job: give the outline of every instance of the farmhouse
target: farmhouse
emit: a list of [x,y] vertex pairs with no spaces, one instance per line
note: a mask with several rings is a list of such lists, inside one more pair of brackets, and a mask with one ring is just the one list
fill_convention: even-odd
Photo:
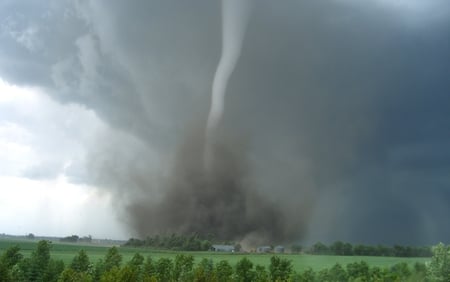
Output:
[[272,249],[271,246],[262,246],[258,247],[256,251],[259,253],[267,253],[271,252]]
[[275,246],[274,249],[274,253],[284,253],[285,249],[284,246],[278,245],[279,246]]
[[231,245],[212,245],[211,250],[217,252],[233,252],[235,251],[235,247]]

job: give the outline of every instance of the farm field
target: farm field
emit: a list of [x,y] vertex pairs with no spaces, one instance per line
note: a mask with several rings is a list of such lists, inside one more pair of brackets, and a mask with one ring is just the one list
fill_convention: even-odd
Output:
[[[319,255],[297,254],[278,254],[276,255],[291,260],[295,271],[299,272],[311,268],[315,271],[331,267],[338,262],[343,266],[353,262],[366,261],[371,267],[376,266],[383,268],[391,266],[400,262],[406,262],[411,266],[417,262],[425,263],[431,258],[410,258],[388,257],[358,256],[337,256]],[[192,255],[195,259],[195,263],[204,258],[212,259],[215,263],[226,259],[231,265],[235,265],[241,258],[246,257],[250,259],[255,265],[259,264],[267,267],[273,254],[237,253],[191,252],[186,252],[164,251],[139,248],[119,247],[119,251],[123,258],[123,262],[129,261],[135,253],[139,253],[145,257],[149,256],[156,260],[162,257],[173,258],[178,254],[182,253]],[[52,242],[51,257],[55,259],[62,259],[66,265],[70,263],[79,250],[84,249],[87,253],[91,262],[95,262],[104,257],[107,251],[110,246],[105,245],[85,244],[76,244]],[[9,247],[15,245],[19,245],[21,249],[21,253],[27,258],[35,248],[38,241],[26,240],[0,239],[0,254]]]

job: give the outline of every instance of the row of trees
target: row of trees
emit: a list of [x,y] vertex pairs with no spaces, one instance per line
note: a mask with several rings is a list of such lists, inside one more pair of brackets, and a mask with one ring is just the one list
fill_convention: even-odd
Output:
[[253,264],[248,258],[241,258],[234,267],[225,260],[216,263],[206,258],[195,264],[193,255],[178,254],[173,260],[168,258],[160,258],[154,261],[150,256],[146,259],[137,252],[130,261],[122,264],[122,257],[117,248],[113,247],[108,250],[104,258],[95,263],[91,263],[88,256],[84,250],[80,250],[69,266],[64,266],[64,262],[52,260],[50,256],[51,243],[47,241],[40,241],[30,258],[24,258],[18,246],[13,246],[0,256],[0,281],[63,281],[162,281],[166,282],[175,281],[199,281],[210,282],[235,281],[243,282],[256,281],[262,282],[271,281],[308,281],[450,281],[450,246],[439,244],[432,249],[434,254],[429,265],[416,263],[412,269],[405,263],[400,263],[388,268],[370,267],[365,261],[350,263],[344,267],[337,263],[333,267],[316,272],[311,269],[298,273],[293,271],[292,262],[287,259],[273,256],[268,267]]
[[328,246],[320,242],[318,242],[308,249],[306,253],[321,255],[326,255],[367,256],[381,256],[404,257],[432,257],[432,252],[431,247],[423,247],[405,246],[395,245],[392,247],[380,245],[375,246],[358,244],[359,245],[351,245],[353,244],[337,241],[332,244]]
[[129,239],[124,245],[126,246],[139,247],[148,247],[158,249],[163,249],[181,251],[206,251],[211,249],[213,239],[211,238],[205,239],[196,234],[188,235],[190,236],[182,235],[172,234],[168,236],[161,235],[157,235],[153,237],[149,236],[144,240],[133,238]]
[[92,237],[91,235],[80,237],[77,235],[72,235],[70,236],[64,237],[60,239],[58,239],[62,242],[76,243],[78,242],[91,243],[92,241]]

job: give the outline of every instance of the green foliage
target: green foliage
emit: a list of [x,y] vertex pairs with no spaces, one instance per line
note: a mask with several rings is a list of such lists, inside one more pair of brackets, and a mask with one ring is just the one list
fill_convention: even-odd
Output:
[[302,246],[297,244],[295,244],[291,246],[291,252],[296,253],[300,253],[302,250]]
[[253,279],[255,275],[255,273],[252,268],[253,268],[253,264],[248,258],[244,257],[244,258],[237,262],[236,267],[235,273],[236,277],[236,281],[243,282],[248,282],[253,281]]
[[329,252],[329,248],[324,244],[320,242],[318,242],[314,244],[311,249],[311,253],[316,254],[328,254]]
[[316,280],[316,275],[314,271],[310,268],[309,268],[303,272],[300,276],[297,276],[295,281],[298,282],[312,282]]
[[349,277],[349,280],[353,280],[364,281],[368,281],[369,279],[369,268],[368,264],[364,261],[359,261],[361,262],[356,262],[348,264],[347,267],[347,273]]
[[[269,276],[268,272],[267,272],[265,267],[260,265],[256,265],[255,269],[255,273],[254,280],[256,282],[262,282],[271,281],[269,277]],[[284,280],[279,280],[282,281]]]
[[450,281],[450,246],[446,246],[442,243],[440,243],[432,248],[433,256],[431,261],[428,267],[427,277],[432,281]]
[[12,281],[11,278],[10,270],[9,268],[4,262],[0,261],[0,281],[2,281],[7,282]]
[[195,234],[188,236],[182,235],[172,234],[169,236],[163,236],[157,235],[153,237],[148,237],[144,240],[140,240],[135,238],[131,238],[123,245],[134,247],[150,247],[158,249],[164,249],[182,251],[206,251],[211,249],[212,244],[210,240],[202,238],[199,235]]
[[[288,254],[279,256],[255,255],[246,256],[231,254],[200,253],[178,254],[167,252],[152,252],[153,257],[149,257],[144,262],[144,257],[138,253],[131,254],[132,249],[120,248],[120,253],[117,247],[109,248],[104,256],[94,266],[84,250],[80,250],[71,260],[65,269],[62,260],[55,260],[49,254],[56,248],[65,248],[59,244],[53,245],[47,241],[29,242],[27,246],[34,246],[34,249],[28,247],[24,253],[20,246],[8,246],[0,255],[0,281],[26,282],[31,281],[132,281],[184,281],[188,282],[199,281],[216,281],[220,282],[245,281],[324,281],[332,282],[339,281],[449,281],[449,261],[450,253],[449,246],[439,244],[433,248],[434,256],[428,264],[417,263],[413,266],[410,259],[409,264],[404,261],[393,258],[383,259],[379,257],[375,260],[389,262],[379,266],[372,264],[373,259],[368,257],[371,267],[366,261],[356,262],[350,257],[301,256]],[[298,274],[293,273],[293,260],[302,261],[303,265],[313,266],[317,271],[310,269]],[[334,242],[328,251],[345,251],[345,243]],[[195,263],[195,258],[205,254],[209,257]],[[125,256],[126,262],[122,267],[122,256],[124,252],[129,254]],[[330,264],[329,261],[339,261],[343,264]],[[327,267],[323,267],[323,260],[328,260]],[[260,263],[254,268],[254,262]],[[74,247],[70,244],[69,249]],[[221,260],[217,258],[226,258]]]
[[218,282],[227,282],[232,281],[233,268],[231,266],[228,261],[224,260],[222,260],[216,264],[216,273]]
[[174,281],[191,281],[193,278],[193,273],[194,257],[191,255],[189,255],[180,254],[175,257],[175,261],[173,273],[173,277]]
[[43,276],[42,281],[51,282],[56,282],[61,273],[63,272],[65,267],[63,262],[60,260],[53,260],[51,259]]
[[50,260],[50,254],[51,242],[43,240],[38,242],[36,250],[31,254],[31,258],[28,262],[30,263],[23,264],[24,270],[23,268],[26,278],[30,281],[44,281],[43,279],[48,267]]
[[70,267],[71,268],[75,271],[78,272],[87,272],[90,266],[90,263],[89,258],[84,250],[83,249],[78,252],[78,253],[73,259],[71,264]]
[[158,281],[170,281],[170,280],[172,276],[173,267],[173,263],[171,259],[167,258],[161,258],[156,262],[155,267],[155,274]]
[[118,275],[118,281],[125,282],[132,282],[139,281],[141,276],[141,274],[140,269],[128,264],[121,268]]
[[148,277],[156,277],[156,267],[151,257],[148,257],[145,262],[143,267],[144,275]]
[[74,243],[78,242],[79,238],[80,239],[78,235],[70,235],[72,236],[68,236],[60,239],[61,242],[69,242]]
[[272,281],[287,281],[290,276],[292,273],[292,264],[290,260],[284,259],[279,258],[281,257],[273,256],[271,259],[270,265],[269,267],[270,277]]
[[216,274],[214,268],[214,264],[212,260],[204,258],[198,264],[194,271],[194,281],[203,282],[209,282],[216,281]]
[[122,256],[119,252],[116,246],[114,246],[109,249],[108,250],[105,256],[104,265],[104,270],[107,271],[111,270],[114,267],[120,268],[120,267],[122,260]]
[[92,277],[88,274],[87,273],[83,273],[77,272],[71,268],[66,268],[61,274],[58,280],[58,282],[91,282],[93,281]]
[[20,247],[16,245],[9,247],[0,257],[0,281],[6,281],[4,282],[13,281],[11,273],[11,269],[16,265],[23,259],[23,255],[20,252]]
[[329,270],[328,274],[329,280],[327,281],[337,281],[335,282],[347,281],[348,279],[347,273],[346,272],[344,268],[338,263],[337,263]]
[[10,268],[15,265],[21,260],[23,259],[23,255],[20,252],[20,248],[18,245],[14,245],[14,246],[9,247],[5,252],[0,258],[0,263],[4,264],[5,267]]

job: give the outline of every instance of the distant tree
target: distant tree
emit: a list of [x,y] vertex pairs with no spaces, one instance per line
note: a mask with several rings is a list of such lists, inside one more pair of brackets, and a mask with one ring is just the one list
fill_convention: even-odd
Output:
[[296,253],[300,253],[302,250],[302,246],[297,244],[295,244],[291,246],[291,252]]
[[26,235],[26,238],[29,239],[35,239],[35,235],[32,233],[28,233],[30,234]]
[[344,255],[348,256],[353,255],[353,246],[349,243],[344,243],[343,248],[343,255]]
[[67,242],[74,243],[78,242],[79,238],[79,236],[77,235],[70,235],[72,236],[68,236],[60,239],[61,242]]
[[90,243],[92,242],[92,236],[90,235],[86,236],[81,237],[83,238],[79,238],[80,243],[81,242]]
[[327,246],[320,242],[316,242],[312,247],[311,252],[314,254],[324,254],[328,253],[329,250]]
[[201,240],[201,251],[207,251],[211,249],[212,245],[211,241],[207,240],[203,240],[202,242]]
[[341,241],[336,241],[330,246],[330,250],[332,254],[337,255],[344,255],[344,243]]

